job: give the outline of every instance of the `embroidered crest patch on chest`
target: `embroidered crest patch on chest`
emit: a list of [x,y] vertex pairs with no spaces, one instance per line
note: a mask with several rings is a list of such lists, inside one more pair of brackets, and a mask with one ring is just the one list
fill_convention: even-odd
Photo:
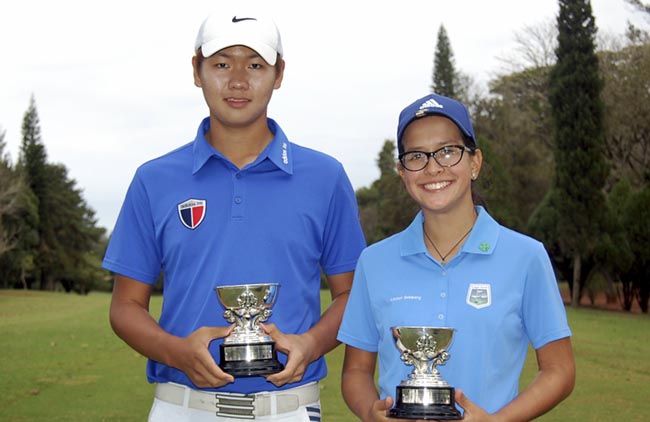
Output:
[[189,199],[177,205],[178,207],[178,214],[181,221],[184,226],[192,230],[196,228],[201,224],[205,217],[207,204],[206,200],[196,199]]
[[476,284],[472,283],[469,286],[466,299],[466,303],[471,306],[477,309],[481,309],[487,307],[491,305],[491,284]]

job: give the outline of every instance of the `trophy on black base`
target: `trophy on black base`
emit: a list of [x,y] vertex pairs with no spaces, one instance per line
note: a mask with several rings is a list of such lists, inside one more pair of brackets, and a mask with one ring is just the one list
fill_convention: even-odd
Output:
[[451,356],[447,352],[453,337],[454,329],[450,328],[430,327],[402,326],[392,328],[397,347],[401,353],[401,358],[405,364],[414,366],[414,370],[409,374],[408,379],[403,381],[396,388],[395,406],[389,412],[390,416],[395,418],[431,420],[458,420],[462,419],[460,412],[455,408],[454,389],[447,382],[442,379],[436,366],[444,364]]
[[216,291],[219,300],[226,310],[224,314],[224,318],[235,325],[232,333],[226,337],[220,347],[220,368],[235,377],[243,377],[267,375],[281,371],[284,367],[278,360],[275,345],[270,336],[263,332],[259,324],[266,321],[271,316],[271,309],[277,298],[279,284],[275,283],[249,284],[217,287]]

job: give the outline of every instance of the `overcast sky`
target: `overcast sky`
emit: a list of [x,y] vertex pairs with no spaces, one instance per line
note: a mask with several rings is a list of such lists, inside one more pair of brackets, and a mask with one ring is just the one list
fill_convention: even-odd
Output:
[[[23,116],[34,94],[49,162],[64,164],[98,218],[98,224],[111,231],[132,175],[140,164],[192,140],[199,122],[208,113],[200,90],[193,85],[191,63],[195,35],[204,17],[225,2],[216,1],[114,0],[109,2],[86,0],[22,0],[3,6],[0,15],[0,122],[12,159],[17,160]],[[457,69],[473,77],[480,84],[484,84],[503,67],[498,59],[512,53],[516,31],[554,20],[558,11],[557,0],[437,1],[433,0],[379,1],[332,0],[325,2],[265,0],[260,2],[274,17],[280,29],[287,63],[283,85],[272,98],[269,116],[277,120],[293,142],[329,153],[343,163],[355,189],[369,185],[378,177],[376,159],[385,139],[395,139],[397,117],[403,106],[428,93],[438,27],[443,23],[449,36]],[[600,32],[623,35],[628,20],[646,29],[649,23],[622,0],[592,0],[592,7]]]

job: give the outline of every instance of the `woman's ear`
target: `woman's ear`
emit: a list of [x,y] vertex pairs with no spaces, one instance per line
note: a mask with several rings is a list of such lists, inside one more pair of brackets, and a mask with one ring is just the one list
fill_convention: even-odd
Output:
[[479,176],[482,165],[482,152],[480,149],[476,148],[475,152],[471,157],[471,178],[472,180],[476,180]]
[[402,182],[403,186],[406,186],[406,171],[400,161],[399,160],[395,163],[395,167],[400,178]]

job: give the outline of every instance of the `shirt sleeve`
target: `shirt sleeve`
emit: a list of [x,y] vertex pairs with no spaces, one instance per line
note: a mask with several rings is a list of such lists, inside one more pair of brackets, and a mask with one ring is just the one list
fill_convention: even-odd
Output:
[[159,249],[156,243],[155,229],[151,211],[150,202],[139,170],[130,184],[107,249],[102,266],[109,271],[150,284],[155,284],[161,271],[161,262]]
[[354,270],[359,256],[366,244],[364,235],[361,227],[357,202],[354,190],[342,166],[340,166],[336,183],[329,206],[327,219],[324,234],[324,251],[321,263],[324,272],[329,275],[352,271]]
[[366,278],[363,266],[363,254],[355,271],[353,284],[338,334],[337,339],[342,342],[351,346],[370,352],[377,352],[379,343],[379,334],[374,319],[370,296]]
[[530,263],[525,286],[523,301],[523,316],[528,336],[534,348],[538,349],[550,342],[571,336],[571,332],[567,320],[566,313],[552,265],[547,253],[542,244],[538,243]]

